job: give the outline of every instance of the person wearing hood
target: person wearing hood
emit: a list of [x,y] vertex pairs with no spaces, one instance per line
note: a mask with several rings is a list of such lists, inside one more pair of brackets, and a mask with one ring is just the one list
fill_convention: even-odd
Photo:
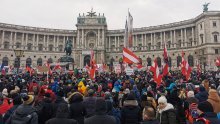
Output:
[[78,121],[79,124],[84,124],[84,117],[86,114],[86,110],[83,104],[83,95],[81,93],[77,92],[73,93],[69,98],[70,110],[70,117]]
[[90,117],[94,115],[95,113],[95,104],[97,97],[94,97],[95,91],[93,89],[89,89],[88,92],[88,97],[84,97],[83,103],[85,107],[86,111],[86,116],[84,117]]
[[85,119],[84,124],[104,124],[102,123],[109,124],[117,124],[116,121],[116,120],[113,116],[107,115],[107,108],[106,101],[103,99],[100,98],[96,100],[95,107],[95,115],[91,117]]
[[211,104],[213,108],[215,113],[219,113],[220,111],[220,98],[216,90],[214,89],[210,89],[209,92],[208,100],[207,100],[210,104],[211,102]]
[[56,117],[49,120],[44,124],[78,124],[76,120],[72,119],[68,119],[69,114],[67,113],[69,112],[68,105],[64,103],[60,103],[62,104],[59,104],[56,114]]
[[204,86],[200,85],[199,89],[199,93],[196,94],[195,97],[196,98],[200,101],[198,102],[202,102],[207,100],[208,98],[208,93],[205,88]]
[[25,95],[27,96],[23,96],[23,104],[17,107],[17,108],[14,112],[12,116],[9,118],[5,124],[18,124],[25,123],[34,124],[38,124],[38,116],[35,110],[32,106],[34,102],[34,96],[32,95]]
[[176,113],[172,104],[168,103],[167,104],[167,100],[165,96],[161,96],[158,100],[158,104],[159,104],[157,112],[156,118],[159,120],[160,124],[176,124],[177,122],[176,117]]
[[121,123],[124,124],[139,124],[139,123],[141,120],[141,110],[135,97],[134,93],[130,93],[125,100],[123,106],[121,110]]

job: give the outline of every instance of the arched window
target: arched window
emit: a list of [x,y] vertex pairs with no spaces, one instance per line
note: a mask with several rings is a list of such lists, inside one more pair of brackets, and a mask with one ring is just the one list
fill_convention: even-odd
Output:
[[42,58],[38,58],[37,63],[38,66],[42,66]]
[[171,57],[168,57],[168,66],[171,67],[172,65],[172,61]]
[[53,45],[49,45],[49,51],[53,51]]
[[182,57],[181,56],[177,56],[177,67],[179,67],[181,63],[182,59]]
[[181,46],[181,40],[179,40],[177,46],[177,48],[180,48]]
[[4,42],[4,49],[9,49],[9,42]]
[[16,57],[14,61],[14,66],[15,68],[19,68],[20,67],[20,63],[18,58]]
[[26,61],[26,66],[31,67],[32,63],[32,59],[31,58],[27,58]]
[[4,57],[2,60],[2,68],[4,66],[8,66],[9,59],[7,58],[9,57]]
[[214,42],[218,42],[218,35],[214,34],[216,35],[213,35],[214,39]]
[[152,65],[152,61],[150,57],[148,57],[147,60],[147,66],[151,66]]
[[171,48],[171,41],[168,41],[167,46],[167,48]]
[[31,51],[32,49],[32,44],[30,43],[28,44],[27,45],[27,50]]
[[193,67],[194,65],[194,60],[192,55],[189,55],[188,58],[188,62],[189,66]]
[[161,67],[161,58],[159,57],[157,57],[157,61],[158,67]]
[[48,61],[48,63],[53,63],[53,59],[51,58],[49,58]]
[[63,45],[59,45],[59,47],[58,48],[61,53],[63,50]]

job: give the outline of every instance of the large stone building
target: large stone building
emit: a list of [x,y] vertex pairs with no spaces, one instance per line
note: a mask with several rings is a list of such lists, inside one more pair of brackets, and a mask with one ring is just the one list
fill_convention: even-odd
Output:
[[[81,14],[77,19],[77,25],[76,23],[77,30],[69,30],[53,29],[34,27],[23,26],[10,24],[0,23],[0,62],[5,65],[14,65],[17,60],[12,49],[21,48],[25,50],[23,57],[21,57],[21,66],[31,65],[34,67],[41,65],[47,61],[55,63],[59,58],[65,54],[64,51],[65,42],[68,38],[72,40],[73,47],[72,56],[75,61],[75,67],[82,68],[90,60],[90,50],[93,49],[97,63],[101,63],[104,61],[109,64],[114,61],[118,61],[122,56],[122,50],[124,39],[124,29],[120,30],[107,30],[107,23],[104,14],[96,14],[90,11],[88,15]],[[163,56],[163,45],[166,41],[169,57],[169,65],[173,67],[177,67],[181,61],[181,52],[184,51],[185,57],[189,62],[190,65],[195,67],[197,63],[198,63],[211,70],[215,64],[215,60],[218,56],[220,51],[220,11],[209,11],[201,14],[195,18],[179,22],[155,26],[139,28],[134,28],[133,33],[133,50],[142,60],[144,64],[151,65],[151,62],[157,57],[159,65],[161,65]]]

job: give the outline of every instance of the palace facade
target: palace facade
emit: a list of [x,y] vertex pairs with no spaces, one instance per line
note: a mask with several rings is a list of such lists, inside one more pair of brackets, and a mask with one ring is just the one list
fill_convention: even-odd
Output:
[[[51,63],[56,63],[60,57],[64,55],[65,40],[70,39],[73,45],[72,56],[74,60],[75,67],[81,68],[89,62],[91,48],[94,52],[96,62],[101,64],[104,60],[108,65],[118,61],[122,56],[122,50],[124,42],[124,29],[120,30],[108,30],[107,26],[106,17],[102,14],[89,13],[88,15],[82,14],[78,16],[76,26],[78,30],[68,30],[54,29],[35,27],[23,26],[11,24],[0,23],[0,63],[4,65],[14,65],[17,61],[13,50],[19,48],[25,50],[23,57],[21,57],[21,67],[25,67],[27,65],[32,65],[32,67],[36,67],[37,65],[41,65],[47,61]],[[142,59],[142,63],[150,66],[153,60],[157,58],[159,67],[163,61],[163,48],[165,41],[167,46],[169,57],[169,66],[174,68],[178,67],[181,61],[181,52],[184,51],[185,55],[185,59],[187,59],[190,65],[194,67],[199,63],[201,64],[203,68],[212,69],[214,68],[216,59],[219,55],[220,51],[220,11],[209,11],[203,13],[192,19],[182,21],[173,23],[155,26],[139,28],[133,28],[133,45],[132,50]]]

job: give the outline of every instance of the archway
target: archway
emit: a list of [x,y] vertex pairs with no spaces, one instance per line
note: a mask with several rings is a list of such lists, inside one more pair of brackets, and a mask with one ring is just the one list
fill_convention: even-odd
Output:
[[32,63],[32,59],[31,58],[27,58],[26,61],[26,67],[31,67]]
[[92,48],[91,49],[95,47],[96,41],[96,33],[93,31],[89,31],[86,35],[86,47]]
[[8,57],[4,57],[2,60],[2,68],[4,66],[8,66],[9,61]]
[[37,63],[38,66],[42,66],[42,58],[38,58]]
[[84,66],[86,66],[86,63],[89,67],[90,65],[90,59],[91,59],[90,55],[86,55],[84,58]]

